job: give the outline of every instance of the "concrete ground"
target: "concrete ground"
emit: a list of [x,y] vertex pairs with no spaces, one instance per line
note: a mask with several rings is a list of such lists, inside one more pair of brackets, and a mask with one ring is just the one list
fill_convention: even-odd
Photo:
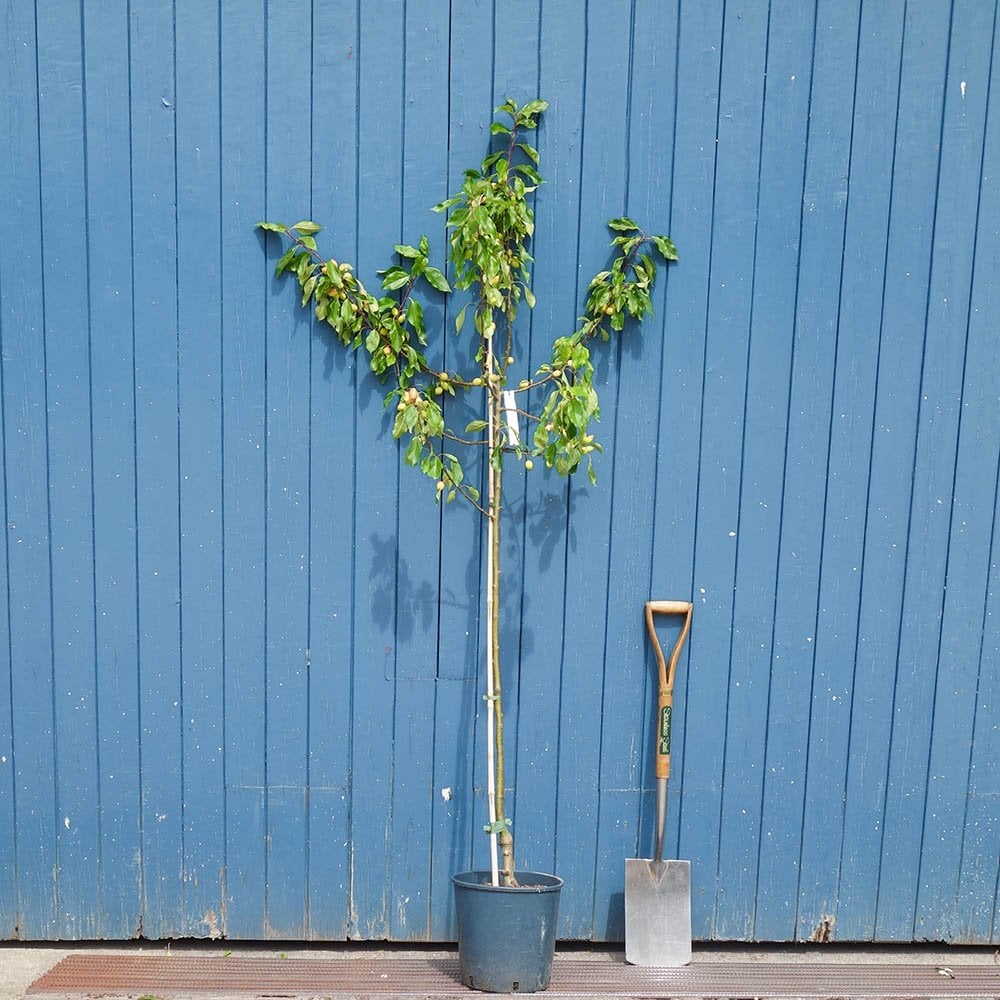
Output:
[[[213,941],[170,943],[153,942],[38,944],[0,942],[0,1000],[22,1000],[29,985],[67,956],[76,953],[119,955],[123,953],[223,955],[229,953],[262,958],[316,958],[353,955],[360,957],[384,956],[388,958],[454,956],[454,949],[446,947],[410,948],[395,945],[383,948],[354,944],[318,946],[298,943],[270,944]],[[894,946],[869,947],[838,945],[789,945],[758,947],[734,946],[695,946],[693,963],[745,962],[806,963],[837,963],[891,965],[995,965],[1000,971],[1000,949],[992,947]],[[563,945],[556,953],[599,959],[621,951],[613,947],[577,945]]]

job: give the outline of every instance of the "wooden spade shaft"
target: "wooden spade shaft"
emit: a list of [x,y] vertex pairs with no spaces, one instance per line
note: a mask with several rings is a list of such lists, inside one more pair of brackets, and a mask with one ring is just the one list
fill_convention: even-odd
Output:
[[[657,823],[654,861],[662,860],[666,810],[667,784],[670,774],[671,746],[671,732],[673,692],[676,669],[684,643],[690,631],[693,609],[692,602],[676,601],[648,601],[645,605],[645,616],[647,629],[658,662],[658,702],[656,736]],[[671,651],[669,660],[665,659],[654,624],[654,614],[679,614],[684,616],[684,623]]]

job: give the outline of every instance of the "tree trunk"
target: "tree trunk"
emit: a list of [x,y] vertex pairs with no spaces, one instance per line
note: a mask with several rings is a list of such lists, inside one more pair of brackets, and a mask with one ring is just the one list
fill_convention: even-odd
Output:
[[[486,582],[492,593],[492,614],[489,623],[489,641],[492,649],[493,689],[495,720],[495,792],[497,825],[503,824],[498,833],[501,854],[500,871],[502,885],[516,886],[513,844],[513,837],[506,823],[505,798],[505,767],[502,686],[500,663],[500,528],[502,484],[502,463],[498,463],[494,470],[492,494],[489,499],[489,515],[493,523],[492,540],[492,577]],[[506,432],[503,424],[502,397],[499,390],[491,387],[489,404],[492,408],[497,438],[493,445],[500,446]],[[492,450],[488,460],[493,461]]]

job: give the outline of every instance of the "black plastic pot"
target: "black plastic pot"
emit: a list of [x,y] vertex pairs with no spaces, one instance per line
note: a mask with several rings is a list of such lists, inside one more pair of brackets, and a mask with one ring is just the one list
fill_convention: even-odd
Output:
[[531,872],[515,872],[518,888],[491,886],[489,871],[470,871],[453,876],[458,928],[458,944],[461,980],[464,984],[474,989],[495,993],[534,992],[547,988],[551,977],[556,936],[559,896],[563,881],[556,876]]

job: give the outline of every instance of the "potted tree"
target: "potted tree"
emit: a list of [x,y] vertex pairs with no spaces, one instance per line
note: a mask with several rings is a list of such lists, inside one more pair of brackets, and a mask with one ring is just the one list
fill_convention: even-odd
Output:
[[[347,349],[366,351],[372,372],[390,386],[384,401],[392,413],[392,436],[404,442],[403,460],[431,479],[438,499],[468,501],[486,520],[485,582],[488,805],[491,869],[454,875],[462,978],[469,986],[497,992],[532,991],[547,987],[553,956],[560,878],[517,870],[505,791],[504,712],[500,638],[500,544],[504,470],[508,460],[520,461],[528,472],[538,460],[565,477],[585,466],[590,483],[596,482],[591,456],[602,449],[590,429],[600,413],[590,346],[651,313],[651,290],[657,269],[656,259],[677,260],[676,248],[666,236],[648,235],[628,217],[611,219],[613,261],[590,281],[584,312],[575,331],[552,341],[550,356],[530,376],[510,385],[514,326],[521,302],[533,308],[529,246],[534,229],[533,194],[540,183],[538,151],[527,140],[548,104],[537,99],[520,106],[510,98],[497,108],[490,132],[500,140],[478,168],[467,170],[461,190],[433,208],[447,215],[451,282],[430,262],[428,239],[394,246],[399,261],[381,272],[381,296],[370,293],[349,264],[322,257],[315,238],[321,227],[309,220],[296,223],[262,222],[257,225],[291,241],[277,265],[276,274],[293,274],[301,287],[303,307],[311,303],[317,319],[328,324]],[[469,289],[471,297],[454,318],[456,332],[475,329],[475,371],[463,373],[432,367],[423,351],[429,337],[418,292],[424,285],[439,293]],[[448,425],[443,400],[476,390],[483,395],[478,417],[459,431]],[[486,456],[485,485],[467,480],[461,456],[472,448]]]

